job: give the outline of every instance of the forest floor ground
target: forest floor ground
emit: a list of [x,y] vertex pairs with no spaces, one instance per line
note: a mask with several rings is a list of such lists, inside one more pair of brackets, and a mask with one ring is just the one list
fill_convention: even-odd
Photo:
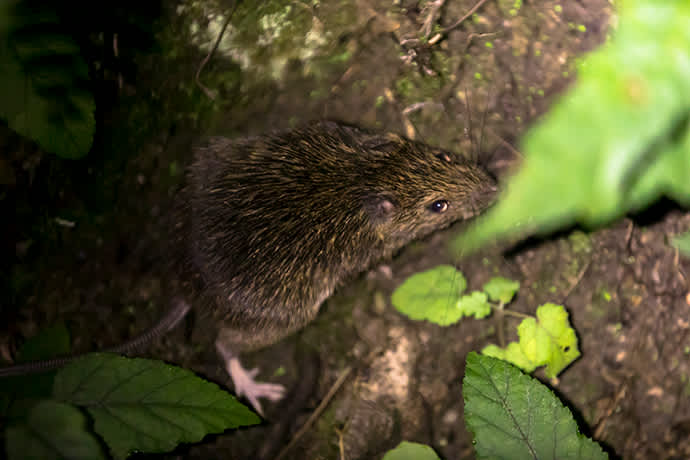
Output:
[[[153,323],[170,305],[163,287],[165,220],[195,143],[207,134],[242,136],[286,128],[314,119],[336,119],[376,129],[401,133],[442,147],[480,157],[502,179],[519,165],[520,137],[575,79],[578,59],[605,41],[613,12],[607,0],[525,2],[458,0],[427,2],[365,0],[296,2],[271,0],[255,7],[242,4],[235,10],[226,36],[198,78],[217,95],[212,101],[195,81],[196,72],[219,30],[217,25],[234,8],[221,2],[177,2],[177,9],[164,8],[155,24],[154,46],[144,49],[122,30],[118,59],[133,66],[112,66],[98,76],[98,131],[93,151],[83,160],[67,161],[52,157],[1,126],[0,203],[4,215],[17,217],[2,227],[6,296],[0,312],[0,358],[9,361],[22,341],[59,320],[67,324],[75,351],[86,351],[121,342]],[[261,426],[206,438],[200,445],[180,446],[169,458],[271,458],[290,439],[346,368],[352,368],[349,376],[316,425],[303,436],[285,458],[306,459],[375,458],[404,439],[430,444],[445,460],[473,458],[472,442],[463,420],[462,378],[466,353],[495,342],[502,327],[510,340],[515,323],[468,319],[447,328],[407,319],[390,306],[390,293],[408,276],[443,263],[457,264],[474,290],[497,274],[520,282],[521,288],[510,309],[530,314],[544,302],[564,304],[578,335],[582,356],[553,382],[536,373],[574,412],[582,430],[604,446],[614,459],[690,459],[690,265],[668,241],[690,228],[690,215],[668,203],[592,232],[576,228],[544,238],[488,249],[461,260],[453,260],[445,248],[459,228],[453,228],[411,245],[383,269],[373,270],[339,289],[324,305],[315,323],[277,345],[249,356],[248,363],[261,368],[261,378],[284,383],[291,392],[288,401],[303,398],[302,408],[288,414],[281,405],[267,407],[267,422]],[[192,319],[154,344],[147,354],[189,368],[220,384],[228,383],[213,351],[195,344]],[[476,5],[474,14],[460,21]]]

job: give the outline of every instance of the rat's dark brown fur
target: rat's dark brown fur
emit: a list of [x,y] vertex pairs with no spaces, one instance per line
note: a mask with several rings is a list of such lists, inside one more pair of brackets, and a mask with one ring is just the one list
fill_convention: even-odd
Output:
[[[197,151],[187,176],[188,184],[181,194],[183,244],[188,252],[188,267],[202,282],[201,289],[215,300],[204,309],[221,328],[221,338],[234,350],[241,352],[271,344],[302,327],[314,318],[321,304],[342,280],[389,256],[412,240],[476,214],[487,206],[495,190],[494,181],[481,165],[460,156],[391,134],[374,134],[352,127],[330,122],[319,122],[297,130],[239,140],[214,138]],[[432,211],[432,203],[447,199],[447,210],[441,213]]]

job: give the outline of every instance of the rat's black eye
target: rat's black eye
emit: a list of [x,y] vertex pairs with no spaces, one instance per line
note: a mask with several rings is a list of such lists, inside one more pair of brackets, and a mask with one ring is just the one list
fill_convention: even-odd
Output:
[[445,212],[448,208],[449,204],[447,200],[441,199],[442,200],[437,200],[432,203],[431,208],[432,211],[437,213],[441,213]]

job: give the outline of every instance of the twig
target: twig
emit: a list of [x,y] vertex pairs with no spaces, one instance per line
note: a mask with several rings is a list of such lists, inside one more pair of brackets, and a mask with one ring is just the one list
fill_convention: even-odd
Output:
[[470,99],[471,97],[465,85],[465,91],[464,89],[465,97],[464,99],[466,111],[468,119],[468,127],[465,132],[471,144],[472,150],[478,154],[479,150],[475,144],[475,140],[472,135],[473,131],[473,124],[470,106]]
[[232,10],[226,19],[223,25],[214,45],[207,55],[202,61],[195,75],[195,80],[197,84],[211,100],[215,100],[217,93],[216,91],[212,91],[201,83],[199,78],[201,72],[217,49],[228,26],[241,0],[237,0],[234,5]]
[[54,220],[57,224],[63,227],[70,228],[74,228],[77,224],[73,221],[72,221],[58,217],[55,217]]
[[344,443],[342,430],[335,429],[338,436],[338,444],[339,448],[340,460],[346,460],[345,455]]
[[441,30],[440,34],[444,35],[461,25],[464,21],[477,11],[487,0],[479,0],[465,15],[452,25]]
[[429,10],[429,11],[420,30],[422,36],[426,38],[430,35],[432,26],[436,18],[438,12],[445,2],[445,0],[435,0],[428,3],[424,8]]
[[403,114],[406,115],[410,114],[410,113],[418,111],[426,107],[430,106],[438,110],[443,109],[442,104],[430,101],[424,101],[422,102],[417,102],[410,105],[403,109]]
[[592,261],[592,258],[590,258],[586,265],[581,269],[574,283],[571,284],[571,285],[564,294],[561,304],[565,304],[570,295],[578,284],[580,283],[584,276],[587,271],[591,265]]
[[628,386],[624,384],[619,388],[614,397],[605,414],[602,418],[598,423],[594,431],[593,435],[593,439],[600,439],[608,420],[616,408],[619,402],[625,395]]
[[522,313],[510,310],[502,310],[505,315],[511,316],[522,319],[530,318],[533,316]]
[[325,409],[351,372],[353,367],[348,366],[340,375],[327,394],[316,409],[300,429],[285,447],[279,453],[275,460],[279,460],[285,457],[287,453],[311,427]]
[[486,117],[488,110],[490,100],[490,96],[487,95],[487,97],[485,109],[482,114],[482,118],[480,124],[480,130],[478,144],[478,148],[475,155],[479,155],[481,151],[484,136],[484,132]]
[[[118,35],[118,33],[114,33],[113,36],[113,50],[114,56],[118,61],[119,57]],[[123,90],[123,77],[121,72],[118,68],[118,74],[117,78],[118,82],[118,86],[119,90]]]
[[496,317],[497,329],[499,344],[500,348],[505,348],[505,330],[504,326],[505,312],[502,307],[502,302],[500,308],[496,310]]

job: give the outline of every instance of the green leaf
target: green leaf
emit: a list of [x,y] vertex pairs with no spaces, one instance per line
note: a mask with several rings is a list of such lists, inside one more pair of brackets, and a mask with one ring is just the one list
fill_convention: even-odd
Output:
[[[31,408],[22,404],[12,408],[13,402],[26,398],[37,399],[47,398],[51,394],[55,372],[51,371],[45,373],[30,375],[22,375],[4,378],[0,379],[0,415],[11,413],[13,417]],[[27,340],[20,348],[17,355],[17,362],[23,362],[52,358],[56,356],[70,354],[70,337],[64,322],[60,322],[41,331],[35,336]]]
[[483,355],[492,357],[509,362],[526,372],[533,372],[538,366],[535,362],[529,359],[522,350],[519,343],[515,342],[509,342],[505,348],[501,348],[494,344],[487,345],[480,351]]
[[189,371],[157,361],[142,359],[131,359],[104,353],[93,353],[71,363],[57,373],[54,388],[54,397],[86,408],[93,419],[96,432],[106,441],[114,457],[122,459],[132,452],[167,452],[182,442],[197,442],[209,433],[219,433],[229,428],[259,423],[260,419],[231,395],[212,383],[203,380]]
[[95,127],[94,111],[95,107],[93,96],[88,88],[88,67],[81,56],[76,42],[61,29],[59,19],[50,6],[29,4],[16,0],[7,0],[0,4],[0,37],[0,118],[5,119],[13,130],[36,141],[45,150],[66,158],[77,158],[87,154],[92,144]]
[[486,293],[478,291],[474,291],[469,295],[464,295],[458,300],[457,307],[461,312],[463,316],[470,316],[474,315],[475,319],[481,319],[491,314],[491,306],[488,302]]
[[554,107],[545,118],[526,135],[522,150],[526,157],[519,172],[511,179],[497,204],[456,242],[458,248],[471,248],[510,234],[543,233],[570,226],[576,222],[589,226],[601,225],[634,210],[640,210],[665,195],[685,205],[690,205],[690,32],[690,3],[685,0],[654,1],[638,0],[623,3],[618,14],[618,26],[611,42],[589,56],[580,70],[577,83]]
[[678,249],[681,253],[687,257],[690,257],[690,232],[686,232],[673,238],[672,241],[673,246]]
[[384,455],[383,460],[441,460],[432,448],[426,445],[422,444],[403,441],[395,448],[389,451]]
[[69,333],[63,321],[59,322],[41,331],[35,336],[27,340],[19,349],[17,361],[22,362],[52,358],[57,356],[70,354],[70,338]]
[[580,356],[576,334],[568,322],[568,313],[562,306],[548,303],[539,307],[536,312],[537,318],[525,318],[518,327],[519,343],[512,342],[504,349],[494,345],[489,345],[482,350],[483,354],[508,361],[514,364],[527,372],[531,372],[539,366],[546,366],[545,375],[550,378],[555,377],[572,362]]
[[464,313],[456,305],[460,295],[466,287],[466,281],[462,273],[450,265],[441,265],[430,270],[416,274],[410,277],[397,288],[393,294],[391,300],[396,309],[412,319],[419,320],[425,319],[437,324],[444,326],[452,324],[460,320]]
[[515,294],[519,289],[520,283],[503,277],[495,277],[485,284],[484,284],[483,289],[488,295],[491,300],[496,302],[497,301],[506,304],[510,302]]
[[546,386],[526,375],[507,362],[471,352],[468,356],[463,386],[463,396],[465,403],[465,419],[468,428],[473,434],[478,459],[508,460],[603,460],[608,458],[599,445],[581,434],[570,412]]
[[59,459],[84,460],[106,459],[98,441],[87,428],[87,419],[80,411],[71,405],[49,400],[39,402],[33,406],[26,419],[7,427],[6,434],[7,460],[27,460],[31,459],[42,460]]

